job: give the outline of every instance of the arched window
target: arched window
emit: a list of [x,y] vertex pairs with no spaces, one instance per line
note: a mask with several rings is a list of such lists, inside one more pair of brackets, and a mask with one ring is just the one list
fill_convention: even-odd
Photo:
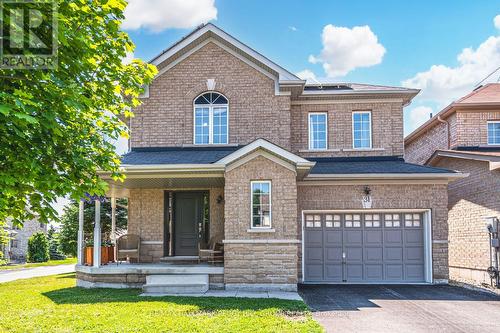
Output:
[[194,101],[194,144],[228,144],[228,99],[221,94],[214,92],[206,92],[199,96]]

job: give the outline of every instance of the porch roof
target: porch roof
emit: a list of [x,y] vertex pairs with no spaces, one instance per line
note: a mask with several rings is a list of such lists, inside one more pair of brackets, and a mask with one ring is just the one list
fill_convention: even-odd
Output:
[[162,147],[140,148],[134,148],[128,153],[122,156],[122,166],[133,165],[149,165],[172,164],[212,164],[241,148],[242,146],[236,146],[212,147]]

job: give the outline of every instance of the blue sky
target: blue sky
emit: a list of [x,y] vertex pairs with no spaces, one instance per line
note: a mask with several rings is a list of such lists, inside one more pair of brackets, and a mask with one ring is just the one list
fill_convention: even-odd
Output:
[[[430,111],[436,112],[453,100],[468,92],[485,76],[500,65],[500,16],[496,28],[493,20],[500,12],[499,2],[493,1],[279,1],[193,0],[131,0],[126,16],[126,28],[136,45],[135,57],[148,60],[188,33],[198,24],[208,21],[212,22],[253,48],[294,73],[310,70],[318,80],[328,76],[322,65],[325,61],[335,68],[338,64],[338,52],[351,59],[350,52],[355,54],[366,53],[368,66],[363,67],[363,59],[348,73],[329,78],[341,82],[358,82],[388,85],[404,85],[423,89],[422,93],[405,111],[405,128],[406,134],[427,118]],[[339,43],[333,45],[333,51],[315,64],[310,61],[310,56],[320,57],[325,46],[322,40],[323,28],[328,25],[346,28],[344,38],[352,39],[348,29],[367,26],[372,35],[376,40],[375,44],[363,34],[355,44],[344,50]],[[376,59],[369,59],[375,45],[385,49],[383,56]],[[471,58],[460,62],[457,58],[465,48],[471,48]],[[492,39],[481,51],[477,49],[491,37]],[[436,64],[442,66],[431,70]]]

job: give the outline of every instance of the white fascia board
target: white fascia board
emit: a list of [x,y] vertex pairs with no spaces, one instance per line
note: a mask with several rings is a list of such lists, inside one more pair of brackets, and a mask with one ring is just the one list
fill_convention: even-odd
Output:
[[317,174],[309,175],[303,179],[304,181],[313,180],[335,180],[358,179],[458,179],[467,177],[470,175],[467,173],[386,173],[388,174],[378,173],[379,174],[373,173],[375,174]]
[[499,162],[495,162],[491,161],[489,165],[490,165],[490,171],[496,170],[500,169],[500,160]]
[[412,88],[408,90],[329,90],[331,91],[326,90],[316,91],[304,90],[301,95],[351,95],[374,94],[416,94],[420,91]]
[[296,76],[282,67],[273,62],[264,56],[241,42],[216,26],[210,23],[208,23],[197,31],[193,33],[163,54],[155,58],[151,63],[155,65],[158,65],[169,58],[200,37],[204,34],[210,31],[219,37],[243,51],[253,58],[279,73],[279,80],[288,81],[302,81]]
[[[483,161],[493,163],[500,163],[500,157],[484,155],[471,153],[462,153],[459,151],[455,152],[451,152],[437,151],[436,155],[430,158],[429,162],[436,158],[437,157],[446,157],[471,160]],[[499,161],[494,161],[497,160]]]
[[158,165],[121,165],[121,168],[125,173],[130,172],[138,173],[141,172],[145,173],[164,172],[188,172],[211,171],[224,171],[224,165],[218,164],[162,164]]
[[251,143],[217,161],[218,164],[222,164],[226,165],[231,163],[252,152],[258,149],[263,149],[268,151],[282,158],[291,162],[297,166],[304,167],[311,167],[315,165],[315,163],[307,160],[286,150],[263,139],[257,139]]

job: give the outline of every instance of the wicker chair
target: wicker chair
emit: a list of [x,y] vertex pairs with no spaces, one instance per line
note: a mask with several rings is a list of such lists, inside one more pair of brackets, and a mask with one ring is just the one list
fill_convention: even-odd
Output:
[[123,259],[126,260],[130,260],[131,258],[136,259],[138,263],[140,260],[140,238],[138,235],[130,234],[126,234],[121,236],[117,240],[117,262]]
[[224,259],[224,254],[222,240],[216,237],[211,237],[207,245],[207,249],[199,248],[199,257],[198,262],[206,261],[211,264],[223,263]]

